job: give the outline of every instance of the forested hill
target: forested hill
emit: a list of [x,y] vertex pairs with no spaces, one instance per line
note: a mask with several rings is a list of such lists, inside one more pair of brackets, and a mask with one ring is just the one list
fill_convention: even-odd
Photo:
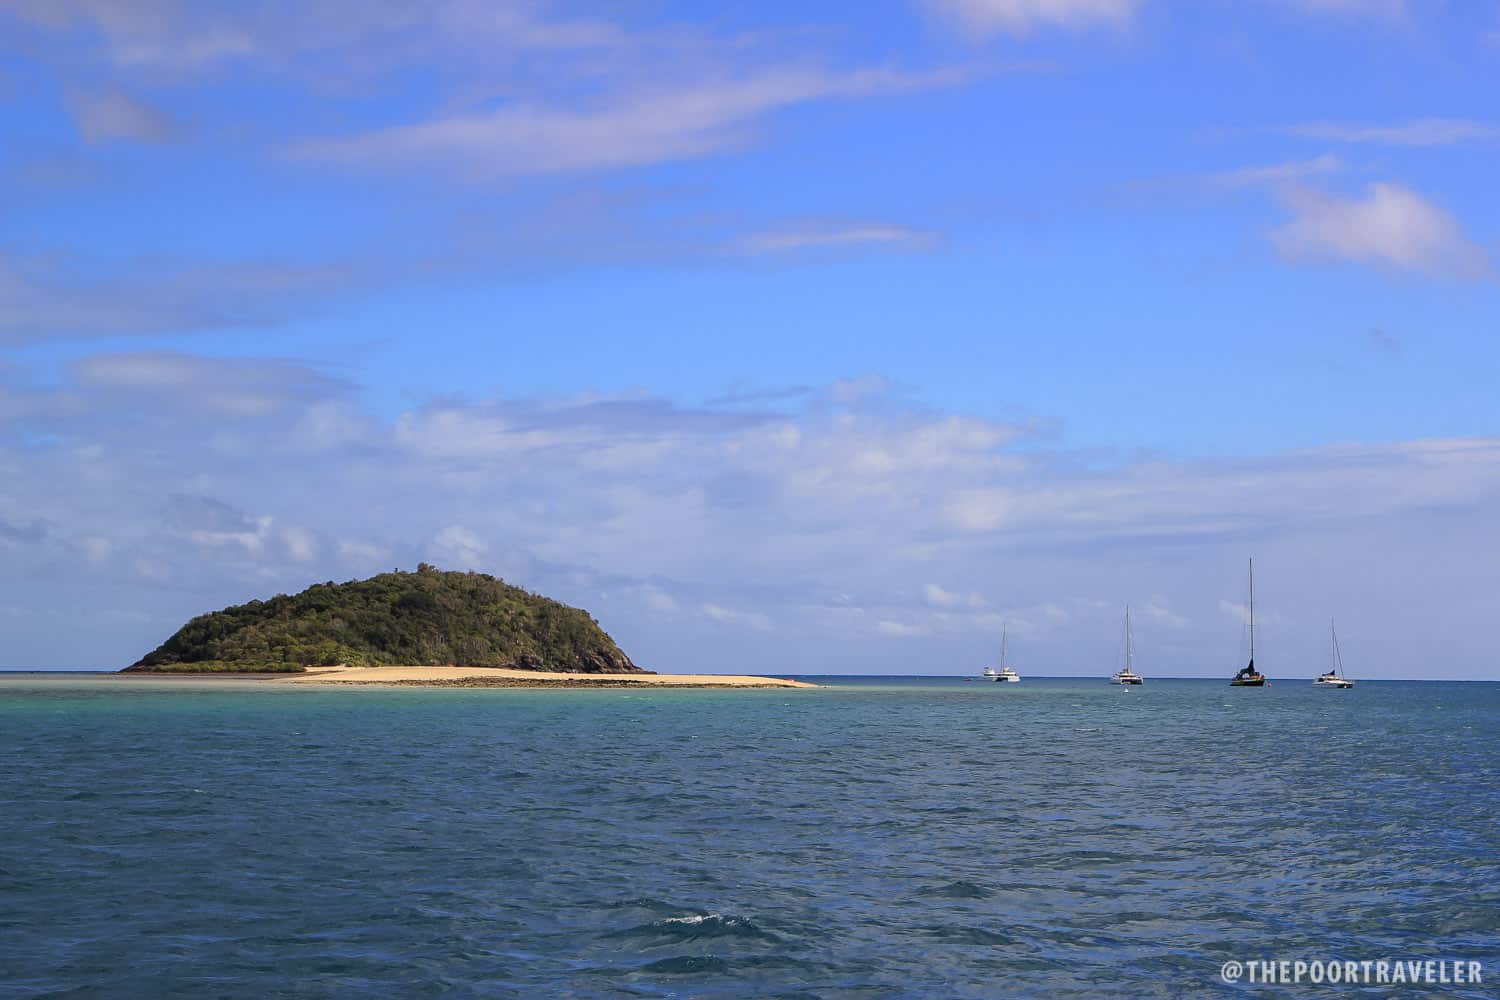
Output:
[[444,572],[422,563],[416,572],[391,572],[360,581],[317,584],[297,594],[253,601],[196,617],[126,671],[296,671],[313,665],[438,665],[518,667],[557,672],[642,673],[588,613],[478,573]]

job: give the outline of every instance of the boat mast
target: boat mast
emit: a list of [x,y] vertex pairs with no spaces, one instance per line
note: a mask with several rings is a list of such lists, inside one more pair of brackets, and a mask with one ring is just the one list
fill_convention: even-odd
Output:
[[1003,628],[1002,633],[1001,667],[1003,671],[1006,664],[1006,651],[1007,629]]
[[1255,633],[1254,610],[1253,563],[1253,557],[1249,561],[1249,622],[1250,644],[1250,665],[1253,669],[1255,654]]
[[1330,629],[1332,642],[1333,662],[1334,669],[1338,676],[1342,677],[1342,659],[1337,640],[1336,631],[1332,618],[1330,621]]
[[1127,606],[1125,612],[1125,666],[1126,672],[1132,672],[1132,667],[1133,657],[1129,607]]

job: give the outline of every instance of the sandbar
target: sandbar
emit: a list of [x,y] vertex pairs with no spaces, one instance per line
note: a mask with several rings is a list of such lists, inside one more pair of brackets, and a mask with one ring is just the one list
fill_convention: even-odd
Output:
[[447,687],[528,687],[553,688],[576,687],[603,688],[815,688],[819,685],[784,678],[742,675],[686,674],[624,674],[570,673],[487,667],[422,666],[311,668],[305,673],[276,677],[268,682],[275,684],[370,685]]

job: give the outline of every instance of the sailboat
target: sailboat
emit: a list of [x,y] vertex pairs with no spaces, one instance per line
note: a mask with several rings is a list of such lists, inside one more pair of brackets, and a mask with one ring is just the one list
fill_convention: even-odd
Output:
[[1316,687],[1345,689],[1352,688],[1356,682],[1343,676],[1343,667],[1334,624],[1331,619],[1330,629],[1332,648],[1330,670],[1320,676],[1313,682]]
[[1004,683],[1018,683],[1021,679],[1019,674],[1006,663],[1006,649],[1007,631],[1003,629],[999,671],[993,672],[993,681]]
[[1250,658],[1247,666],[1238,671],[1231,680],[1231,686],[1262,687],[1267,683],[1265,677],[1255,670],[1254,655],[1255,625],[1254,618],[1253,559],[1251,559],[1249,569],[1249,618]]
[[1125,648],[1125,664],[1123,668],[1111,676],[1111,683],[1123,685],[1143,685],[1143,678],[1133,671],[1133,645],[1129,609],[1127,605],[1125,612],[1124,638]]

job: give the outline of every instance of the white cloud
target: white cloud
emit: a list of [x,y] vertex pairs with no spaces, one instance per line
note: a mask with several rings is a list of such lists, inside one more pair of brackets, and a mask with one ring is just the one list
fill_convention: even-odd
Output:
[[1238,624],[1247,625],[1249,621],[1249,613],[1248,604],[1221,599],[1218,603],[1219,610]]
[[887,620],[881,620],[876,624],[876,629],[879,634],[886,636],[901,638],[921,636],[926,634],[926,630],[918,626]]
[[489,544],[473,531],[461,525],[449,525],[436,534],[429,545],[429,550],[447,567],[466,570],[486,570],[485,558],[489,550]]
[[646,606],[653,611],[665,614],[675,614],[681,611],[680,604],[670,593],[654,585],[644,585],[637,590]]
[[186,537],[206,549],[237,547],[246,554],[258,558],[266,552],[266,543],[270,539],[273,520],[270,516],[260,516],[247,523],[244,530],[220,530],[209,528],[195,528],[186,532]]
[[1188,623],[1187,619],[1172,610],[1166,598],[1158,595],[1138,607],[1138,612],[1146,618],[1174,629],[1181,629],[1187,627]]
[[380,545],[356,539],[340,539],[336,547],[339,555],[343,561],[361,568],[377,567],[382,568],[391,568],[392,554],[388,548]]
[[[1249,626],[1249,603],[1220,599],[1217,606],[1223,615],[1241,626]],[[1287,624],[1287,618],[1257,602],[1255,621],[1258,642],[1261,628],[1283,626]]]
[[927,603],[935,607],[946,608],[953,608],[966,607],[972,608],[983,607],[986,602],[979,594],[972,592],[965,594],[948,591],[934,583],[928,583],[923,590],[924,597]]
[[1491,272],[1486,250],[1469,240],[1454,216],[1405,187],[1388,183],[1370,184],[1363,197],[1344,199],[1308,189],[1292,189],[1284,196],[1295,214],[1293,220],[1271,232],[1271,238],[1278,251],[1287,259],[1330,259],[1470,279],[1484,278]]
[[765,613],[736,610],[707,602],[700,609],[703,615],[718,623],[738,627],[744,627],[760,631],[768,631],[771,627],[771,620]]
[[292,560],[299,563],[308,563],[317,558],[320,548],[318,541],[315,535],[305,529],[293,526],[282,529],[282,540]]
[[1130,23],[1142,0],[926,0],[928,6],[941,16],[953,20],[966,32],[981,37],[1002,32],[1017,35],[1022,35],[1043,27],[1086,28],[1105,26],[1119,27]]
[[113,542],[107,538],[96,536],[85,536],[77,540],[78,547],[88,561],[94,563],[101,563],[112,554],[114,547]]
[[310,405],[298,424],[298,438],[305,446],[316,449],[326,449],[356,444],[372,439],[376,432],[368,416],[341,399],[331,399]]

